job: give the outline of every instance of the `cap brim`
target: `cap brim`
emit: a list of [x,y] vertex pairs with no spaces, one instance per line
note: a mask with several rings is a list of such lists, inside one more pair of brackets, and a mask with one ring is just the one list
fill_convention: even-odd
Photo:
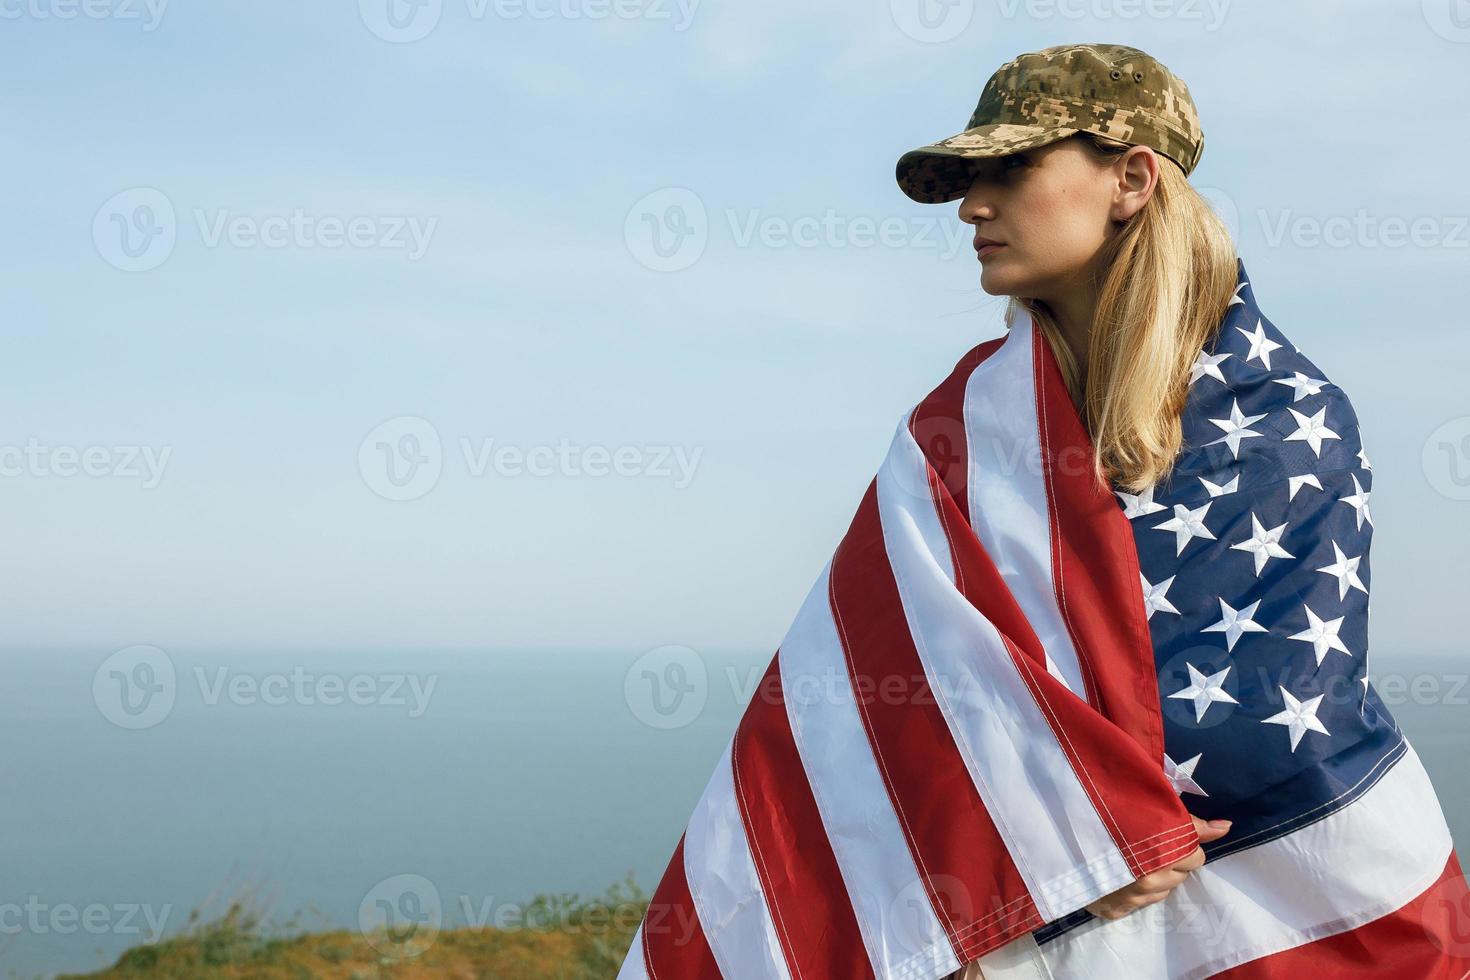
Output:
[[896,167],[896,177],[899,185],[907,196],[921,203],[940,203],[963,198],[973,179],[973,160],[998,157],[1053,142],[1079,132],[1076,128],[1034,126],[999,123],[978,126],[930,145],[911,150],[900,157]]

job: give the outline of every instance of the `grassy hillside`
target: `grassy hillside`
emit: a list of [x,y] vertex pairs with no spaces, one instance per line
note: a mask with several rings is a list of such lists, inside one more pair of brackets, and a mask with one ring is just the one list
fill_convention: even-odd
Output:
[[624,885],[614,885],[604,897],[583,899],[574,894],[541,896],[519,906],[524,929],[460,928],[367,934],[350,930],[316,933],[281,934],[264,926],[257,916],[237,903],[216,920],[200,922],[194,915],[182,934],[127,950],[112,967],[95,973],[64,975],[57,980],[290,980],[430,980],[609,980],[616,974],[649,901],[629,878]]

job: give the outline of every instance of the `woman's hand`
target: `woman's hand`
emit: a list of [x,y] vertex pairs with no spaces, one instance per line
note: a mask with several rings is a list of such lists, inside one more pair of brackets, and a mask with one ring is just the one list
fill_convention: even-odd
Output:
[[[1163,900],[1196,869],[1204,863],[1205,857],[1202,847],[1196,847],[1194,851],[1172,866],[1151,873],[1126,886],[1087,905],[1087,910],[1102,918],[1112,920],[1118,919],[1133,911]],[[1213,841],[1228,833],[1231,821],[1223,820],[1205,822],[1191,815],[1201,843]]]

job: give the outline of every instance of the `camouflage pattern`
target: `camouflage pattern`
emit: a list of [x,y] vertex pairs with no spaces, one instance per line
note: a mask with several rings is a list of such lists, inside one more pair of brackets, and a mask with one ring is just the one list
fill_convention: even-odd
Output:
[[1145,145],[1176,162],[1187,176],[1198,164],[1204,141],[1197,111],[1185,83],[1154,58],[1131,46],[1092,43],[1056,46],[1021,55],[1004,64],[989,78],[964,132],[903,154],[896,167],[897,183],[910,198],[923,203],[939,203],[964,197],[973,177],[971,159],[996,157],[1053,142],[1078,132],[1091,132],[1130,144]]

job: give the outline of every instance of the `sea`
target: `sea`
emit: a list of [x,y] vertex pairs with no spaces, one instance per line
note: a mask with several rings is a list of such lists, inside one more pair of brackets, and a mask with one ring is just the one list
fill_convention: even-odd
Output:
[[[180,651],[140,646],[117,649],[3,652],[0,665],[0,977],[39,978],[104,968],[128,947],[173,936],[239,902],[273,931],[373,928],[400,917],[439,926],[518,925],[521,905],[538,895],[601,897],[628,877],[650,894],[773,651],[759,653],[438,651],[304,652]],[[1374,655],[1371,676],[1429,770],[1457,842],[1470,841],[1470,687],[1460,660]],[[675,710],[657,702],[646,679],[655,674],[687,694]]]

